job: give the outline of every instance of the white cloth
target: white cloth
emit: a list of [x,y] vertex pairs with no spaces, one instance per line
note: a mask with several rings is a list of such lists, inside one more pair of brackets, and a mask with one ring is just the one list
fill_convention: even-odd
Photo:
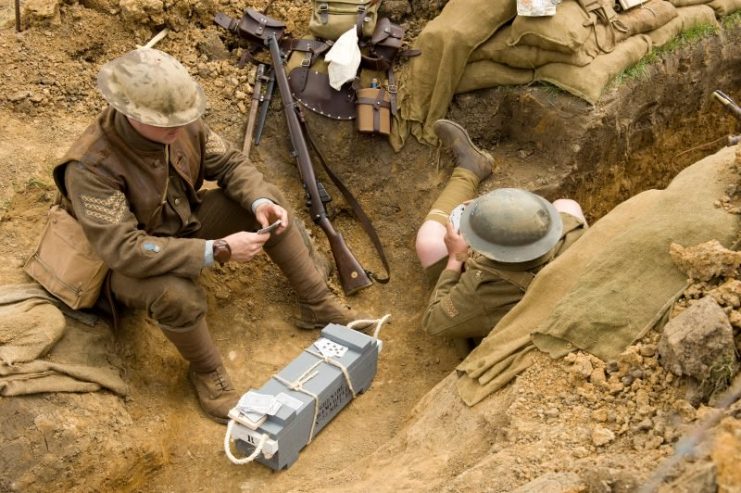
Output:
[[361,60],[361,53],[358,45],[357,28],[353,27],[340,36],[325,56],[325,60],[328,64],[328,71],[330,86],[336,90],[340,90],[343,84],[354,79],[358,71]]

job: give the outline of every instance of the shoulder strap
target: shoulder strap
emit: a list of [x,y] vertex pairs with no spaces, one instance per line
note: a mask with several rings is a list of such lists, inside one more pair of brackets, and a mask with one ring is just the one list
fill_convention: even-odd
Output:
[[386,272],[386,277],[378,277],[375,273],[366,270],[367,275],[375,281],[381,284],[387,283],[390,279],[390,268],[382,245],[379,237],[369,218],[365,213],[360,205],[349,190],[335,173],[329,167],[323,155],[316,144],[308,127],[304,122],[303,126],[307,137],[312,147],[318,156],[321,163],[325,171],[335,185],[340,191],[352,209],[354,214],[373,244],[377,252]]
[[531,272],[527,271],[510,271],[500,270],[488,265],[483,261],[478,261],[475,257],[471,257],[465,262],[474,269],[478,269],[493,274],[510,283],[518,287],[521,291],[525,292],[536,275]]

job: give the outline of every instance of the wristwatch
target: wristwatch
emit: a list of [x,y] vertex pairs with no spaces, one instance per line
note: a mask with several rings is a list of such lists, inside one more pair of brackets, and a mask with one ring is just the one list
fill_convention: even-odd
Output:
[[219,239],[214,241],[212,246],[214,259],[220,264],[223,264],[230,260],[231,256],[231,249],[229,245],[224,239]]

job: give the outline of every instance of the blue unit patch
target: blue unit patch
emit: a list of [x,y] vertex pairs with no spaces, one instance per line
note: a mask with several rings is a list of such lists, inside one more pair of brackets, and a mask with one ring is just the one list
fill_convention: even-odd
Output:
[[150,242],[145,242],[143,245],[143,249],[148,252],[155,253],[159,253],[160,251],[160,246],[154,243]]

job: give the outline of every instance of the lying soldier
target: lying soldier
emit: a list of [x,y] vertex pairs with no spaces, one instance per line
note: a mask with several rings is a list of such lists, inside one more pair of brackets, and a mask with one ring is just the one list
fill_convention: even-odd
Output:
[[[437,120],[432,128],[442,143],[453,151],[456,167],[442,192],[433,205],[418,233],[416,240],[417,255],[431,284],[436,283],[423,317],[423,328],[429,334],[450,337],[466,352],[471,348],[470,341],[484,338],[498,322],[523,296],[536,273],[575,242],[586,228],[586,220],[578,203],[569,199],[560,199],[551,204],[540,196],[521,189],[501,188],[474,199],[478,184],[492,173],[493,161],[490,155],[474,146],[464,128],[450,120]],[[462,203],[460,220],[451,221],[451,212]]]

